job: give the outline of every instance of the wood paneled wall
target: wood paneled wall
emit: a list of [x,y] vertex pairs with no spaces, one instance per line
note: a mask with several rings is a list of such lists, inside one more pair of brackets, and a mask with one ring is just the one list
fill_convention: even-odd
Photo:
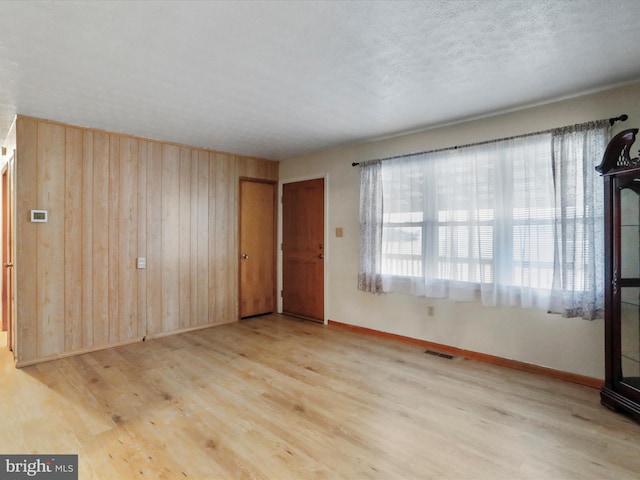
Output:
[[[238,190],[240,176],[274,180],[278,179],[278,163],[87,129],[26,117],[17,117],[16,202],[16,236],[17,314],[16,357],[19,366],[43,360],[197,328],[236,321],[238,317]],[[49,223],[30,223],[30,209],[46,209],[49,213]],[[146,257],[147,269],[137,269],[136,257]]]

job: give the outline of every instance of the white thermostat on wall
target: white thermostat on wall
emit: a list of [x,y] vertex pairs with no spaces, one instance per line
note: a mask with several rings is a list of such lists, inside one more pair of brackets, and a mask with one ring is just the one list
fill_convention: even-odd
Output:
[[48,222],[48,211],[46,210],[31,210],[31,222]]

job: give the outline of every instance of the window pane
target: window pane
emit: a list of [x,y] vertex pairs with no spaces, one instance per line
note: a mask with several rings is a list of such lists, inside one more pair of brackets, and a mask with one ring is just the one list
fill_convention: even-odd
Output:
[[383,274],[390,274],[402,276],[418,276],[422,275],[422,226],[413,226],[408,223],[406,224],[385,224],[383,228],[383,261],[382,270]]

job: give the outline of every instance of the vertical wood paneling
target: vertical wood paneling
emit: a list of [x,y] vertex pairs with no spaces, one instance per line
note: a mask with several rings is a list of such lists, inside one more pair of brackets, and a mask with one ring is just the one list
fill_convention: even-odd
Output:
[[109,233],[109,136],[101,132],[95,132],[93,139],[93,182],[92,235],[93,239],[92,260],[93,312],[93,345],[99,345],[109,344]]
[[212,182],[214,186],[213,206],[215,213],[212,224],[216,246],[214,253],[214,282],[215,287],[211,292],[211,296],[215,300],[214,323],[226,323],[236,318],[230,316],[229,299],[235,297],[230,289],[230,274],[236,275],[235,269],[231,268],[236,263],[228,261],[233,257],[228,237],[229,230],[228,225],[233,225],[231,202],[229,187],[234,181],[230,176],[230,159],[228,155],[215,154],[216,174]]
[[65,130],[63,126],[46,123],[38,123],[38,208],[48,209],[48,223],[37,224],[38,233],[37,264],[37,310],[39,342],[38,356],[54,355],[64,351],[64,302],[65,298],[64,235],[64,201]]
[[179,223],[179,305],[180,309],[179,314],[180,321],[179,328],[183,329],[191,327],[191,199],[192,195],[191,186],[191,149],[185,148],[180,148],[179,173]]
[[[230,258],[239,259],[240,254],[239,245],[239,178],[245,174],[241,173],[243,160],[235,156],[232,156],[230,166],[231,170],[230,177],[234,180],[229,183],[228,190],[228,196],[230,204],[230,215],[233,219],[234,227],[226,229],[227,238],[231,245]],[[232,316],[233,320],[239,319],[239,276],[240,272],[239,267],[239,260],[236,260],[231,268],[233,270],[230,274],[229,294],[233,297],[230,305],[233,310]]]
[[238,164],[238,172],[239,176],[244,177],[277,181],[279,173],[279,163],[274,161],[261,160],[259,159],[234,156]]
[[198,318],[198,324],[201,325],[211,323],[209,315],[209,207],[209,165],[210,157],[209,152],[199,151],[198,164],[198,186],[197,195],[198,211],[197,234],[198,239],[197,252],[198,262],[196,275],[198,292],[197,296]]
[[257,178],[257,174],[255,166],[256,162],[250,158],[243,159],[245,158],[236,158],[240,165],[241,176],[252,178]]
[[191,279],[190,302],[190,318],[189,325],[192,327],[199,325],[198,294],[199,290],[198,281],[198,232],[200,217],[199,219],[198,202],[199,174],[199,151],[196,149],[191,149],[191,179],[190,184],[191,200],[190,242],[190,271]]
[[[277,162],[269,162],[68,126],[19,116],[17,123],[16,198],[17,354],[19,363],[24,364],[62,354],[104,347],[136,339],[237,320],[238,312],[238,185],[240,176],[277,178]],[[29,209],[49,209],[49,223],[39,224],[29,222]],[[135,259],[141,255],[147,258],[147,270],[137,270]]]
[[219,264],[217,244],[217,238],[221,235],[221,231],[216,231],[216,218],[218,213],[216,207],[216,198],[217,190],[216,179],[218,162],[215,153],[211,153],[209,157],[209,200],[208,210],[209,212],[208,219],[209,259],[208,282],[208,301],[209,323],[219,323],[220,319],[216,310],[217,301],[216,294],[216,290],[224,288],[217,284],[216,274]]
[[[147,257],[147,161],[149,146],[149,142],[140,139],[138,146],[138,194],[137,198],[138,216],[138,228],[137,233],[138,241],[136,257]],[[142,337],[146,334],[147,322],[147,279],[146,270],[143,269],[137,272],[138,286],[138,301],[137,305],[138,319],[138,336]]]
[[115,135],[109,135],[109,155],[108,196],[109,200],[108,245],[108,293],[109,315],[109,343],[115,343],[119,341],[118,329],[118,325],[121,313],[120,310],[120,292],[118,283],[120,278],[119,235],[118,227],[120,222],[119,215],[119,206],[120,150],[120,138]]
[[268,179],[276,181],[279,179],[279,162],[271,161],[264,161],[267,166],[268,175]]
[[64,192],[65,196],[64,213],[64,283],[65,293],[64,297],[65,349],[73,351],[81,349],[84,345],[83,330],[83,223],[84,216],[83,203],[83,132],[77,129],[67,128],[66,133],[65,172],[65,185]]
[[93,218],[93,132],[89,131],[83,131],[83,149],[82,153],[83,161],[83,177],[82,200],[83,211],[82,248],[82,328],[83,348],[88,348],[94,346],[93,329]]
[[279,163],[274,161],[269,161],[252,158],[247,158],[238,156],[234,156],[238,164],[238,174],[242,177],[270,180],[278,181]]
[[38,167],[37,163],[38,125],[36,120],[18,117],[16,128],[17,132],[16,181],[16,255],[15,261],[16,279],[16,347],[18,360],[38,358],[38,350],[39,338],[38,332],[37,293],[37,256],[38,242],[36,224],[29,222],[29,210],[38,208],[38,184],[37,177]]
[[149,142],[147,162],[147,270],[146,274],[147,280],[147,333],[152,335],[162,332],[162,320],[163,316],[162,281],[163,270],[162,261],[162,220],[161,216],[162,204],[162,145],[156,142]]
[[138,212],[137,204],[138,198],[137,190],[138,186],[137,172],[138,152],[138,141],[124,136],[120,141],[119,159],[118,220],[118,266],[119,314],[117,327],[118,341],[130,340],[138,337],[137,303],[138,289],[136,263],[138,244],[137,234],[138,224],[137,216]]
[[180,209],[180,196],[179,165],[180,153],[178,147],[171,145],[164,145],[162,151],[162,266],[163,270],[162,285],[163,311],[163,332],[176,331],[179,327],[179,267],[180,221],[179,217]]

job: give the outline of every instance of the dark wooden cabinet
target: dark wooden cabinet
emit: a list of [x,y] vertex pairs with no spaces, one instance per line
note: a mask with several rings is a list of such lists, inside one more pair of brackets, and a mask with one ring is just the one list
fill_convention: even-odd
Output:
[[639,129],[628,129],[616,135],[608,145],[602,163],[596,168],[604,177],[605,249],[605,384],[601,392],[601,403],[609,408],[630,414],[636,421],[640,421],[640,159],[631,157],[631,149]]

